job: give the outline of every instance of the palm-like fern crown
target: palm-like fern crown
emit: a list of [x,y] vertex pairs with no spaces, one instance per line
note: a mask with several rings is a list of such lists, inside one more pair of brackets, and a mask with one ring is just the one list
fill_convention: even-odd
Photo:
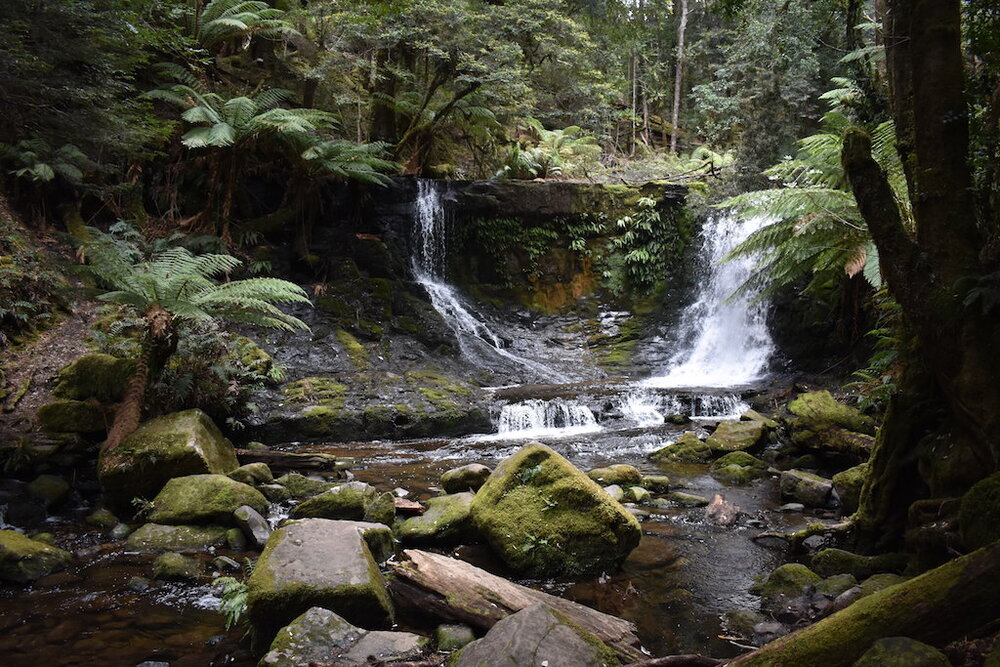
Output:
[[212,50],[227,42],[238,40],[242,42],[242,47],[246,49],[254,35],[272,39],[279,39],[298,34],[289,22],[284,19],[284,12],[258,0],[211,0],[193,17],[192,26],[195,37],[204,48]]
[[[780,184],[777,188],[746,193],[723,201],[719,206],[732,208],[747,216],[765,216],[775,220],[753,234],[730,253],[729,257],[760,256],[756,270],[741,288],[740,292],[763,287],[763,296],[795,282],[803,276],[812,275],[806,292],[829,285],[842,271],[851,277],[860,272],[875,288],[881,285],[877,251],[851,192],[840,162],[843,134],[851,123],[843,113],[831,111],[824,118],[824,131],[799,141],[800,149],[796,157],[788,157],[763,173]],[[886,172],[903,216],[909,217],[909,205],[902,165],[896,152],[893,122],[879,124],[872,134],[873,157]]]
[[293,283],[275,278],[256,278],[219,283],[216,279],[241,266],[240,260],[225,254],[195,254],[183,247],[154,248],[149,254],[143,250],[141,236],[132,228],[119,223],[110,235],[89,227],[90,240],[83,245],[89,262],[88,270],[102,286],[111,289],[100,296],[101,300],[124,304],[143,314],[156,305],[164,309],[176,319],[194,321],[218,318],[289,330],[308,328],[302,321],[281,311],[275,304],[299,302],[310,303],[306,293]]

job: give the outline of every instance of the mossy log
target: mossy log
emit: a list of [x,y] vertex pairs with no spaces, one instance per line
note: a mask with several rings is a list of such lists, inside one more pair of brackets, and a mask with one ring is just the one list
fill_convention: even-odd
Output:
[[831,667],[852,665],[877,639],[893,636],[904,636],[939,647],[964,636],[997,619],[1000,609],[997,605],[1000,594],[1000,540],[909,580],[863,598],[846,608],[808,627],[779,639],[727,663],[731,666],[823,665]]
[[424,613],[430,613],[448,621],[458,621],[486,630],[505,617],[539,602],[545,603],[573,623],[598,637],[626,662],[644,659],[634,625],[630,622],[589,608],[580,604],[525,587],[489,573],[465,562],[437,554],[416,550],[405,550],[405,554],[410,560],[391,566],[396,578],[389,583],[393,597],[406,600]]

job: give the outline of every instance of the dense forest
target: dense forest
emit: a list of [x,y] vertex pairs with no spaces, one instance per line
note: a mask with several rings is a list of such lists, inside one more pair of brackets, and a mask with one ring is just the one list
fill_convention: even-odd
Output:
[[[0,616],[0,627],[57,638],[49,617],[20,618],[70,570],[110,591],[140,550],[158,574],[122,594],[142,598],[151,580],[204,582],[212,570],[226,623],[202,620],[164,654],[193,665],[219,660],[200,633],[221,636],[228,662],[366,664],[359,637],[396,623],[423,636],[422,612],[481,637],[455,657],[441,630],[401,653],[370,647],[377,659],[415,664],[491,664],[494,632],[560,626],[577,639],[537,650],[571,654],[579,664],[999,664],[1000,484],[1000,10],[989,0],[3,0],[0,9],[0,571],[2,598],[22,605]],[[761,610],[748,625],[731,619],[670,636],[627,600],[655,528],[693,513],[712,528],[760,528],[750,544],[778,541],[785,565],[756,561]],[[747,268],[710,307],[746,309],[741,326],[768,334],[759,371],[727,384],[648,382],[678,367],[691,312],[715,327],[691,297],[714,279],[706,229],[735,240],[711,260]],[[619,429],[642,463],[550,443],[482,453],[471,443],[434,458],[438,441],[500,433],[528,408],[544,411],[545,426]],[[326,557],[282,552],[305,540],[336,553],[337,571],[392,571],[345,603],[332,588],[296,598]],[[338,621],[362,633],[333,647],[293,642],[294,627],[332,632]],[[24,664],[55,655],[47,638],[14,654]],[[767,492],[799,506],[798,524],[761,499]],[[541,525],[558,513],[564,527],[511,538],[521,525]],[[309,521],[346,519],[378,527],[321,529]],[[105,639],[108,662],[143,658]],[[521,586],[495,576],[557,578],[557,584]],[[92,613],[142,616],[119,599]],[[150,537],[148,526],[191,528],[191,534]],[[433,528],[405,528],[415,511],[435,520]],[[381,442],[422,444],[392,458]],[[714,537],[723,556],[740,558],[728,538]],[[646,659],[639,640],[655,653],[705,654]],[[386,567],[398,541],[411,549]],[[671,596],[658,610],[693,604]],[[461,550],[488,543],[491,556]],[[743,233],[716,223],[742,219]],[[565,519],[566,505],[591,508]],[[252,643],[229,629],[250,627]]]

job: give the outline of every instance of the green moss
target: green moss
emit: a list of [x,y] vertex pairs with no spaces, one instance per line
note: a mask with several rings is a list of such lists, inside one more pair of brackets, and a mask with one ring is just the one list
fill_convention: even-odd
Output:
[[424,514],[406,519],[396,525],[395,531],[401,542],[405,544],[448,546],[470,540],[474,535],[475,531],[471,516],[471,506],[474,495],[468,491],[428,499],[427,508]]
[[289,473],[276,479],[275,482],[285,487],[293,498],[306,498],[320,494],[334,487],[334,483],[309,478],[298,473]]
[[712,454],[711,448],[699,439],[695,433],[687,432],[672,444],[655,451],[648,455],[650,459],[657,462],[679,462],[702,463],[707,462]]
[[169,480],[153,501],[153,509],[149,516],[150,522],[173,525],[202,524],[233,525],[233,511],[246,504],[259,512],[266,512],[269,503],[261,493],[252,487],[222,475],[206,474],[180,477]]
[[98,433],[106,430],[108,421],[101,406],[95,402],[88,402],[76,400],[59,400],[42,406],[37,414],[40,425],[44,431],[52,433]]
[[334,378],[324,377],[308,377],[284,385],[281,391],[287,401],[297,403],[306,403],[331,407],[342,410],[345,405],[344,395],[347,391],[347,386],[338,382]]
[[802,394],[790,403],[788,407],[790,411],[801,419],[812,425],[823,426],[833,425],[842,427],[849,430],[870,435],[874,433],[874,421],[855,408],[844,405],[835,400],[829,391],[816,391]]
[[842,507],[845,514],[851,514],[858,510],[861,492],[870,472],[870,463],[864,463],[834,475],[832,479],[835,488],[840,498]]
[[706,440],[705,444],[715,452],[727,452],[740,451],[752,449],[763,443],[766,428],[762,422],[752,421],[723,421]]
[[984,479],[972,486],[962,499],[959,512],[959,524],[962,537],[966,547],[972,549],[981,547],[1000,539],[1000,471]]
[[342,329],[338,329],[335,335],[337,340],[344,349],[347,354],[349,359],[356,370],[361,371],[365,371],[369,369],[370,363],[367,350],[355,337],[348,332]]
[[779,603],[783,597],[796,597],[805,593],[810,586],[814,586],[821,581],[821,577],[804,565],[797,563],[789,563],[774,569],[761,584],[755,586],[750,590],[760,593],[763,606],[767,608]]
[[379,492],[369,485],[357,482],[353,482],[336,487],[312,497],[292,509],[291,518],[320,518],[338,520],[355,520],[392,525],[396,513],[392,494]]
[[632,466],[624,464],[615,464],[607,467],[594,469],[587,473],[588,477],[598,483],[604,486],[617,484],[623,487],[638,484],[642,481],[642,475],[639,470]]
[[443,391],[452,394],[465,397],[471,397],[474,391],[473,387],[466,382],[449,377],[439,372],[427,369],[421,369],[406,372],[404,377],[409,383]]
[[112,403],[120,400],[127,380],[135,366],[133,362],[105,354],[96,353],[86,355],[67,365],[59,371],[57,384],[53,392],[55,396],[66,399],[83,400],[94,398],[103,403]]
[[26,583],[34,581],[51,573],[65,568],[73,561],[70,553],[39,541],[33,540],[13,530],[0,530],[0,580],[16,583]]
[[226,538],[228,529],[223,526],[175,526],[147,523],[128,536],[126,546],[129,550],[146,551],[175,551],[206,550],[213,546],[218,547],[225,546],[227,542]]
[[905,554],[897,553],[889,553],[870,556],[864,556],[838,549],[831,548],[822,550],[812,556],[811,564],[814,570],[824,576],[829,576],[847,573],[859,580],[864,579],[874,574],[887,572],[896,573],[902,572],[907,565],[907,558]]

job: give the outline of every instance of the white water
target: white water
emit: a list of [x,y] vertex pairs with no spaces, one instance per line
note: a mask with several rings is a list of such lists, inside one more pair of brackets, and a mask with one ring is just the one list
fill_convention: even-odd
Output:
[[752,233],[769,222],[768,218],[758,217],[741,219],[731,213],[721,212],[707,220],[701,232],[702,256],[709,263],[696,302],[685,312],[680,324],[681,347],[670,360],[663,374],[648,378],[642,384],[653,387],[726,387],[747,384],[760,379],[765,375],[774,346],[766,325],[766,302],[754,302],[757,293],[750,293],[727,300],[750,275],[756,260],[752,257],[720,262],[724,256]]
[[488,441],[495,440],[563,437],[597,432],[602,430],[590,408],[576,401],[557,398],[550,400],[531,399],[503,406],[497,421],[498,432],[487,436],[478,436],[475,440]]
[[515,354],[504,348],[504,342],[487,324],[470,312],[461,299],[456,289],[445,281],[446,241],[446,222],[445,209],[436,185],[432,180],[418,179],[418,195],[414,205],[415,224],[414,254],[412,264],[415,280],[424,287],[434,308],[442,317],[455,334],[463,355],[467,358],[485,364],[489,361],[483,354],[501,358],[534,373],[541,379],[548,382],[567,382],[570,378],[542,364]]
[[655,426],[664,423],[666,415],[685,415],[693,419],[736,419],[751,407],[737,395],[732,393],[662,394],[646,389],[632,391],[623,397],[620,407],[623,416],[641,427]]

